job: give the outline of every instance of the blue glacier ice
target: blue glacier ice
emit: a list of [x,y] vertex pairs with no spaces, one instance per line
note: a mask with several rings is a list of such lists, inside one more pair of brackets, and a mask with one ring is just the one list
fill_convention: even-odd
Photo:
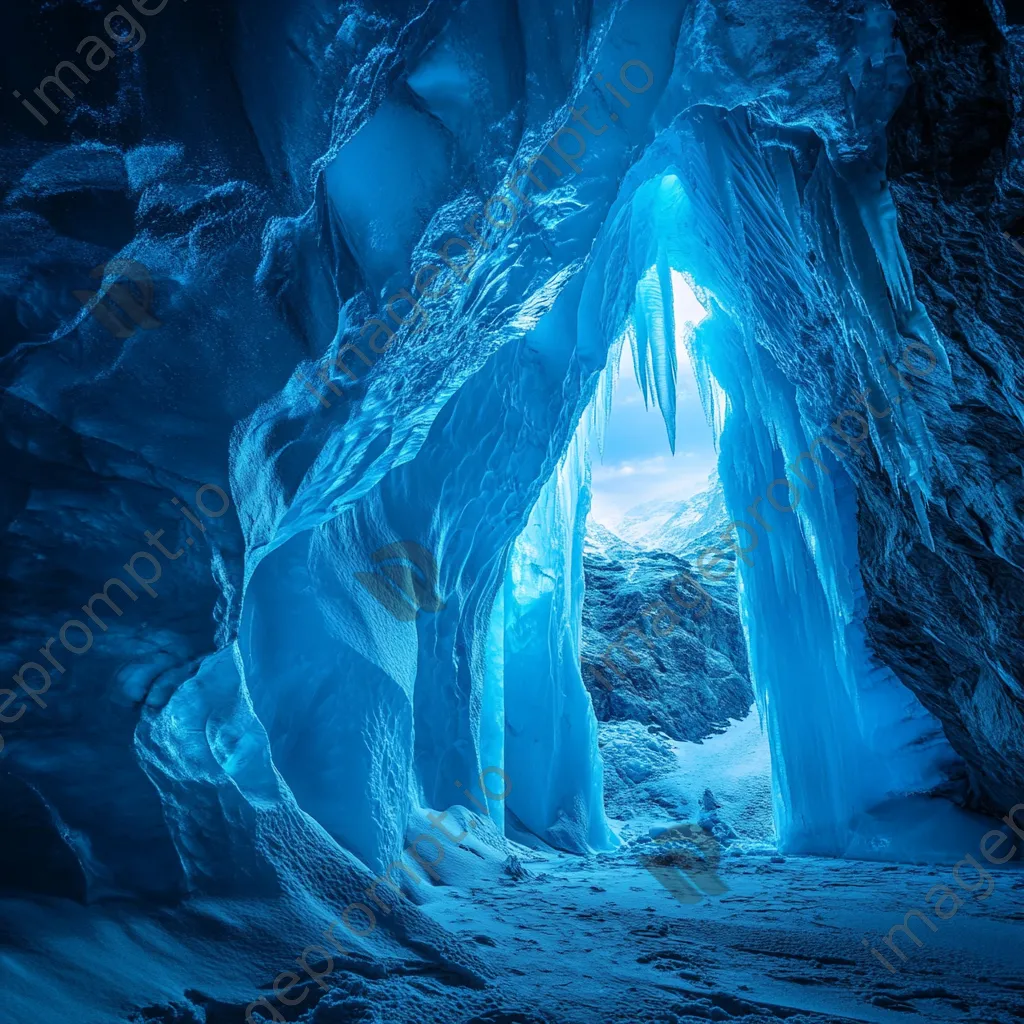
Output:
[[[0,247],[3,648],[12,681],[0,690],[0,791],[7,811],[1,899],[4,1020],[209,1024],[227,1020],[524,1022],[746,1018],[892,1019],[944,975],[944,1012],[983,1002],[1000,1021],[1014,1011],[1013,863],[1000,870],[993,900],[931,937],[901,992],[845,975],[832,989],[791,973],[779,981],[750,950],[770,948],[818,966],[878,969],[860,941],[927,887],[925,863],[946,867],[993,828],[1016,843],[1024,790],[1022,362],[1022,32],[1014,4],[760,0],[342,0],[17,3],[8,14]],[[603,540],[587,517],[621,364],[660,414],[669,451],[682,450],[676,407],[682,351],[692,363],[718,454],[717,478],[694,528],[678,506],[659,530]],[[648,870],[661,836],[684,821],[713,838],[726,888],[688,909]],[[729,894],[760,901],[773,878],[789,894],[820,891],[821,907],[792,903],[777,929],[727,919]],[[839,908],[821,880],[881,878],[859,861],[890,861],[877,904]],[[594,683],[604,647],[632,633],[620,689]],[[27,981],[45,968],[55,978],[46,1007]]]

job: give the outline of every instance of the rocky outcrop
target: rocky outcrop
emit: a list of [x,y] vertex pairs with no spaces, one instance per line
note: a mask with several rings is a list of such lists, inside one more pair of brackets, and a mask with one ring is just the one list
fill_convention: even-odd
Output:
[[734,580],[701,584],[705,591],[699,602],[691,598],[692,590],[674,582],[689,574],[690,563],[670,552],[643,549],[627,543],[591,520],[584,555],[586,589],[583,613],[583,675],[600,721],[632,720],[658,727],[674,739],[696,741],[722,730],[730,719],[744,718],[753,702]]
[[888,175],[899,218],[900,237],[910,259],[915,290],[941,334],[950,362],[950,375],[914,382],[915,396],[946,461],[945,473],[934,473],[927,517],[932,543],[921,537],[909,502],[877,468],[860,489],[858,517],[863,578],[869,601],[868,632],[874,651],[942,722],[949,740],[970,767],[974,799],[1001,814],[1024,794],[1024,306],[1024,184],[1021,80],[1024,27],[1001,24],[996,4],[893,0],[912,83],[888,130]]

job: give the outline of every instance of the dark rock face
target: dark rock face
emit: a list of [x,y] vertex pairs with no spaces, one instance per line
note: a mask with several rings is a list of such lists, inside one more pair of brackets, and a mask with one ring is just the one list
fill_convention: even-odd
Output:
[[1022,174],[1022,119],[1014,110],[1014,81],[1019,105],[1024,30],[998,26],[989,5],[894,0],[913,83],[888,129],[888,175],[899,215],[899,233],[912,265],[915,289],[942,336],[950,359],[951,379],[914,382],[914,390],[950,468],[933,483],[936,498],[927,505],[934,550],[919,541],[910,502],[893,491],[881,470],[872,473],[859,492],[861,570],[870,604],[868,634],[877,654],[943,723],[948,739],[969,765],[977,800],[1003,814],[1024,792],[1024,558],[1021,522],[1024,511],[1022,386],[1024,371],[1024,253],[1011,240],[1024,234],[1024,178]]
[[702,584],[706,597],[694,594],[692,585],[673,583],[692,568],[686,560],[666,551],[647,551],[624,542],[597,525],[590,523],[584,561],[586,585],[583,615],[583,674],[599,721],[631,720],[657,726],[674,739],[696,741],[723,730],[729,719],[741,719],[749,712],[753,699],[733,580]]

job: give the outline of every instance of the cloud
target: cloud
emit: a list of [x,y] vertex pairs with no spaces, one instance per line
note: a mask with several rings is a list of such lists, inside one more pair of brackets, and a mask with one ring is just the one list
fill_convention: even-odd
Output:
[[659,456],[636,460],[622,460],[609,464],[596,463],[592,466],[593,516],[597,521],[614,528],[628,510],[644,502],[655,500],[684,500],[706,489],[709,475],[715,470],[716,458],[712,450],[706,453],[686,452],[677,457]]
[[603,483],[623,477],[645,476],[650,477],[659,477],[669,471],[671,460],[663,455],[635,461],[622,461],[608,465],[599,463],[593,466],[592,473],[592,478],[595,483]]

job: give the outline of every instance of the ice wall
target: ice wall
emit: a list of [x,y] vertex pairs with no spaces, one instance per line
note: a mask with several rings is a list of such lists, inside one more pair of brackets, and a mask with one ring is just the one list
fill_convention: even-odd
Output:
[[[508,773],[505,825],[519,838],[575,850],[607,848],[595,721],[579,671],[582,517],[586,512],[579,443],[572,440],[597,385],[619,310],[609,303],[610,320],[599,306],[606,284],[587,270],[587,253],[615,201],[620,179],[649,133],[659,82],[668,82],[677,14],[639,5],[594,29],[585,65],[617,74],[628,61],[639,60],[621,117],[575,64],[577,40],[554,27],[550,35],[530,30],[526,52],[513,62],[473,4],[456,16],[409,74],[415,112],[382,104],[326,162],[319,211],[339,266],[359,266],[387,299],[431,258],[447,268],[448,285],[412,308],[406,299],[378,310],[358,291],[339,308],[333,331],[321,334],[327,353],[341,357],[319,381],[313,364],[238,431],[236,467],[255,555],[248,563],[240,652],[257,713],[283,726],[267,730],[275,762],[304,809],[373,865],[383,863],[400,845],[406,815],[453,802],[453,789],[493,765]],[[394,629],[350,583],[369,568],[368,554],[397,539],[415,541],[438,563],[437,592],[445,607]],[[334,640],[301,644],[306,655],[287,666],[267,654],[274,641],[262,626],[285,599],[311,632],[324,628]],[[454,182],[428,156],[442,124],[468,131],[484,116],[490,129]],[[276,260],[289,260],[310,226],[291,221],[270,233],[266,275]],[[536,181],[527,177],[531,160],[570,117],[569,101],[592,126],[534,165]],[[303,439],[290,453],[301,474],[266,456],[276,434],[303,417]],[[544,83],[527,103],[510,96],[492,65],[505,60],[509,74],[525,71]],[[514,167],[524,196],[483,213],[490,192],[503,192]],[[366,161],[384,152],[395,158],[375,184],[364,181]],[[270,512],[260,495],[277,492],[288,469],[294,496]],[[360,781],[348,797],[332,796],[342,775]],[[361,189],[383,187],[391,204],[369,202]],[[279,565],[292,549],[298,559],[284,586]],[[324,535],[314,574],[308,537]],[[346,717],[314,716],[311,708],[323,702]],[[442,203],[412,228],[414,211]],[[416,172],[412,192],[399,179],[411,168]]]
[[581,643],[583,592],[583,549],[589,501],[588,440],[591,418],[584,415],[565,457],[545,486],[513,548],[504,589],[504,650],[506,766],[518,789],[507,805],[522,825],[557,848],[579,851],[610,848],[615,842],[604,820],[603,771],[597,748],[597,721],[581,672]]

